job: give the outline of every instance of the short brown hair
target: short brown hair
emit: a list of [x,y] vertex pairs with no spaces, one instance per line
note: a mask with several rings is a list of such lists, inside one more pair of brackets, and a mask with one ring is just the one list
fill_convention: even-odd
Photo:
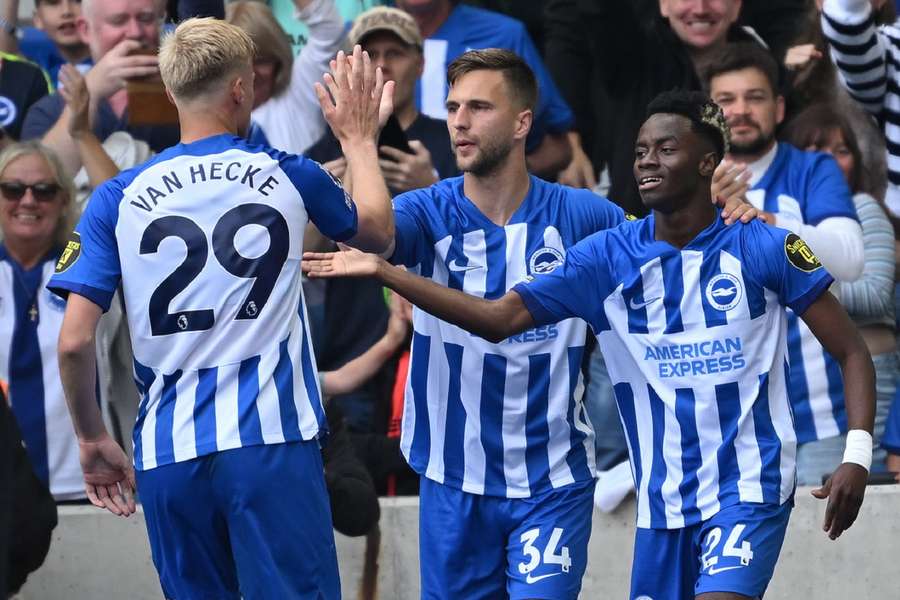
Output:
[[704,79],[707,90],[711,87],[712,79],[721,75],[750,68],[756,69],[764,75],[770,85],[773,95],[777,96],[781,94],[780,75],[778,64],[770,52],[757,43],[753,42],[743,42],[741,43],[730,43],[716,56],[704,73]]
[[294,56],[290,39],[273,14],[271,9],[264,3],[258,1],[240,0],[226,4],[226,21],[239,27],[248,34],[256,46],[257,52],[255,58],[273,60],[276,65],[276,69],[272,92],[273,97],[278,96],[286,90],[291,80]]
[[488,70],[501,72],[512,93],[512,97],[517,100],[526,108],[533,111],[537,103],[538,95],[538,88],[536,79],[532,70],[520,56],[509,50],[494,48],[479,50],[472,50],[463,54],[451,62],[447,71],[447,77],[450,87],[461,77],[473,71]]
[[244,65],[251,66],[255,53],[254,43],[246,33],[237,27],[216,18],[190,18],[178,25],[174,32],[164,38],[159,51],[159,69],[164,83],[175,98],[190,99],[210,91],[226,76]]

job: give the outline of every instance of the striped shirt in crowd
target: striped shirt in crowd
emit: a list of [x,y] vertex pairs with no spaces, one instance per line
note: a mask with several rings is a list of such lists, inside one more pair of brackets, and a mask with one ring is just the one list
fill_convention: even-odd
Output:
[[879,119],[884,132],[888,156],[887,161],[888,185],[885,202],[893,214],[900,215],[900,28],[897,23],[889,26],[876,26],[869,0],[826,0],[823,7],[822,28],[826,38],[829,42],[831,57],[850,96],[871,114]]

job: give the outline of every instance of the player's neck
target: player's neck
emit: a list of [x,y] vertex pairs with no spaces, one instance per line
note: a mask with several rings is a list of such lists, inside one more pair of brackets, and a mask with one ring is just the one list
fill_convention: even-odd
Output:
[[491,173],[479,176],[470,172],[464,173],[464,192],[467,198],[474,203],[486,217],[498,226],[505,226],[522,203],[530,188],[530,179],[525,162],[524,156],[516,157],[511,153],[507,160]]
[[53,240],[48,241],[42,240],[34,242],[22,241],[18,241],[12,238],[8,238],[3,242],[9,256],[25,270],[29,270],[37,265],[43,257],[47,255],[53,246]]
[[670,211],[654,210],[654,219],[655,227],[654,236],[656,240],[666,242],[676,248],[683,248],[693,240],[717,218],[717,212],[708,195],[706,198],[698,197],[686,203],[680,208]]
[[212,111],[204,114],[197,111],[182,111],[179,115],[181,138],[181,143],[190,143],[216,135],[229,133],[237,136],[237,127],[231,120],[224,118]]

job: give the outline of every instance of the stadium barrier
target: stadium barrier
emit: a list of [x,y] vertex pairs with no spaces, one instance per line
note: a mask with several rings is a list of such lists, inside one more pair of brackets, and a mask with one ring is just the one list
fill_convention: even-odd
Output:
[[[821,528],[825,505],[811,497],[808,488],[799,488],[785,544],[766,600],[794,599],[798,598],[872,600],[900,598],[896,575],[896,560],[900,530],[900,485],[870,487],[858,522],[836,542],[829,541]],[[24,600],[92,600],[103,597],[156,600],[162,597],[151,560],[142,512],[126,520],[90,507],[60,506],[60,520],[47,561],[28,581],[21,596]],[[419,598],[418,563],[418,501],[415,497],[382,500],[381,541],[378,577],[378,598],[386,600],[411,600]],[[629,500],[611,514],[595,513],[589,551],[589,562],[581,598],[596,600],[627,598],[633,543],[634,500]],[[336,536],[344,598],[358,598],[363,570],[365,539]]]

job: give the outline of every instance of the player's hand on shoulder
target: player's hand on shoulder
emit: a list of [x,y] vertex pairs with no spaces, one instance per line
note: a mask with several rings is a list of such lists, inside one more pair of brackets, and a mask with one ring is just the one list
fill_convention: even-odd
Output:
[[832,540],[836,539],[854,523],[864,498],[868,475],[868,471],[862,466],[848,462],[840,465],[821,488],[816,489],[811,492],[813,496],[819,499],[828,499],[823,525],[823,529]]
[[85,481],[86,494],[93,505],[105,509],[118,516],[128,516],[136,511],[134,496],[135,480],[133,467],[122,449],[109,435],[105,435],[97,440],[79,441],[79,454]]
[[378,255],[362,252],[343,244],[339,244],[340,251],[323,253],[319,252],[304,252],[301,266],[304,273],[311,278],[363,277],[376,275],[380,266],[384,261]]
[[381,69],[373,66],[368,54],[357,45],[349,57],[340,51],[331,63],[331,73],[326,73],[323,77],[323,82],[314,84],[323,115],[340,143],[350,143],[375,142],[381,128],[393,110],[393,81],[385,82]]
[[750,170],[744,164],[723,160],[716,168],[713,174],[711,185],[711,197],[714,203],[722,208],[722,217],[729,226],[739,220],[744,223],[750,222],[759,215],[759,211],[746,200],[746,193],[749,189]]

